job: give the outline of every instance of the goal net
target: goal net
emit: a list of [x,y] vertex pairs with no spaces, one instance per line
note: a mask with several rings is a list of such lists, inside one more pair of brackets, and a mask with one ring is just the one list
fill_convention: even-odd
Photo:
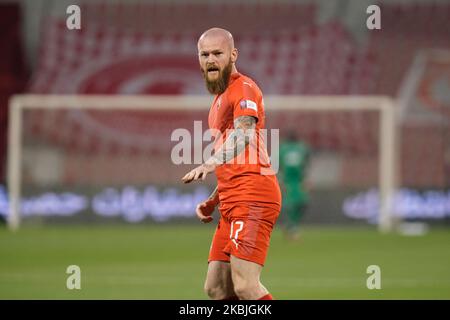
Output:
[[[20,95],[12,98],[10,104],[8,167],[8,186],[4,193],[9,202],[9,210],[6,215],[9,226],[14,230],[22,223],[83,222],[90,223],[164,221],[195,219],[195,205],[209,195],[216,183],[212,175],[205,183],[181,184],[181,177],[203,160],[197,156],[210,142],[204,134],[208,127],[207,116],[212,97],[203,96]],[[268,150],[274,167],[278,169],[279,142],[292,133],[310,147],[311,159],[307,174],[310,184],[310,203],[305,221],[321,223],[348,223],[352,215],[364,215],[384,231],[390,230],[393,222],[392,205],[396,179],[396,126],[392,99],[380,96],[265,96]],[[374,197],[372,207],[358,206],[358,201],[349,201],[351,197],[363,191]],[[187,146],[183,151],[185,163],[173,157],[180,154],[180,137],[177,133],[185,133]]]

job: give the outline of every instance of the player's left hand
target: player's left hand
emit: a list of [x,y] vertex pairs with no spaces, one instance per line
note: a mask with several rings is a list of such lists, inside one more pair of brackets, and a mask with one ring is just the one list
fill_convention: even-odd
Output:
[[197,167],[186,174],[181,180],[185,183],[189,183],[195,180],[199,180],[200,179],[205,180],[207,174],[214,171],[216,166],[212,163],[206,163]]
[[212,200],[209,199],[197,205],[196,210],[196,214],[200,221],[204,223],[208,223],[212,221],[213,219],[212,215],[215,209],[216,205]]

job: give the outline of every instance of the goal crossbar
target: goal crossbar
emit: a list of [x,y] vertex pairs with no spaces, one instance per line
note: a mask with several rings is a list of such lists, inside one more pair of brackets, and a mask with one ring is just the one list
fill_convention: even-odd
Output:
[[[12,96],[9,103],[8,146],[8,167],[9,207],[8,224],[10,229],[15,230],[19,227],[20,221],[21,180],[22,146],[22,118],[24,110],[39,109],[66,109],[70,108],[104,110],[184,110],[208,110],[211,102],[211,97],[207,96],[183,95],[174,96],[164,95],[45,95],[25,94]],[[395,101],[388,96],[347,96],[339,95],[333,96],[271,95],[264,98],[266,110],[287,111],[299,110],[311,112],[318,111],[378,111],[380,123],[379,132],[379,177],[378,184],[380,197],[379,228],[381,232],[391,231],[393,227],[392,203],[396,188],[396,177],[395,173],[397,161],[396,144],[397,139]]]

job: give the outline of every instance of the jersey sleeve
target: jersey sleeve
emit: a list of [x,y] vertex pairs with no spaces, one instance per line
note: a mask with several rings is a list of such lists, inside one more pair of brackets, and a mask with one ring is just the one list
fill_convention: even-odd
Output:
[[253,116],[258,120],[259,116],[258,116],[260,105],[259,107],[260,96],[256,88],[252,85],[244,82],[239,84],[233,93],[233,120],[241,116]]

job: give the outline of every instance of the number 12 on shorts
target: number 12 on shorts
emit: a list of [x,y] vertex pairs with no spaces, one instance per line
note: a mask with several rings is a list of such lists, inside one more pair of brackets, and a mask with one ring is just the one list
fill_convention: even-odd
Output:
[[[243,229],[244,223],[243,221],[235,221],[231,223],[230,239],[232,240],[236,247],[237,249],[238,245],[238,236],[239,232]],[[235,230],[234,232],[234,236],[233,234],[233,230]]]

